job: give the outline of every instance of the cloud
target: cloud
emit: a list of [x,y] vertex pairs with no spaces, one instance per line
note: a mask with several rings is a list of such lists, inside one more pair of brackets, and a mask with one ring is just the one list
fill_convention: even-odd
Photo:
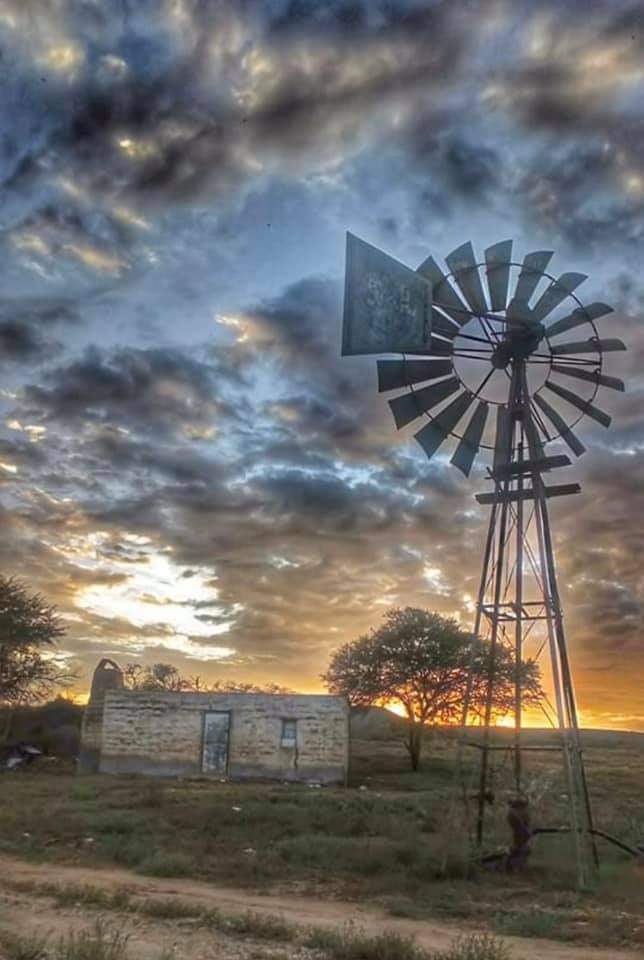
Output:
[[234,416],[232,409],[217,397],[217,371],[215,367],[193,359],[181,351],[160,349],[123,349],[106,356],[98,347],[88,347],[82,358],[49,370],[43,374],[44,385],[28,385],[25,389],[28,415],[44,420],[55,419],[60,421],[93,420],[152,429],[161,433],[210,427],[224,416]]
[[29,363],[49,357],[60,349],[61,345],[59,341],[52,337],[52,329],[59,324],[76,323],[77,315],[72,304],[67,301],[59,301],[42,298],[24,298],[0,300],[0,361]]
[[235,653],[204,668],[210,678],[227,674],[315,687],[332,647],[372,627],[388,605],[413,603],[470,619],[487,514],[472,499],[484,468],[466,483],[441,454],[428,463],[407,433],[397,434],[376,384],[374,360],[340,357],[342,245],[347,227],[413,266],[430,252],[439,257],[471,237],[477,249],[514,234],[518,249],[555,248],[565,269],[589,269],[594,297],[617,307],[601,330],[629,341],[629,355],[609,359],[610,372],[628,379],[628,394],[597,398],[616,418],[611,432],[583,425],[590,453],[574,468],[585,490],[574,508],[552,505],[572,653],[583,677],[582,698],[598,695],[592,670],[601,657],[627,665],[620,690],[632,697],[641,620],[642,307],[644,300],[635,261],[642,220],[640,29],[637,4],[604,1],[589,6],[483,0],[470,4],[407,2],[162,3],[81,5],[64,0],[55,6],[9,3],[2,12],[7,80],[0,159],[3,288],[12,298],[0,304],[0,348],[6,363],[6,436],[1,437],[4,567],[19,569],[70,617],[69,645],[89,670],[99,653],[172,660],[191,673],[204,629],[222,620],[192,597],[197,634],[170,648],[167,633],[108,605],[109,596],[161,609],[145,600],[146,552],[168,559],[182,584],[213,582]]

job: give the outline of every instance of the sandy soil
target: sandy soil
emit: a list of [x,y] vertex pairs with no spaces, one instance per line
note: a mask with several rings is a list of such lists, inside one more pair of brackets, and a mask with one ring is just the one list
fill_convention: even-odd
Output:
[[[73,885],[88,885],[106,890],[126,889],[133,897],[165,900],[172,898],[201,907],[217,908],[224,913],[243,913],[248,911],[280,917],[293,926],[336,927],[351,923],[371,933],[393,930],[413,937],[426,949],[440,949],[449,946],[460,932],[455,925],[394,918],[371,906],[340,902],[256,894],[185,879],[146,878],[121,869],[102,869],[27,863],[0,855],[0,927],[22,936],[49,933],[56,939],[74,929],[87,929],[95,924],[98,912],[81,908],[61,909],[45,897],[17,892],[11,887],[12,881]],[[305,960],[312,954],[292,944],[270,945],[244,942],[198,928],[194,921],[158,920],[110,911],[103,916],[107,923],[130,935],[130,953],[137,960],[157,960],[163,950],[172,949],[177,960],[249,960],[259,958],[301,958]],[[507,937],[514,960],[633,960],[642,954],[626,950],[569,945],[552,941]]]

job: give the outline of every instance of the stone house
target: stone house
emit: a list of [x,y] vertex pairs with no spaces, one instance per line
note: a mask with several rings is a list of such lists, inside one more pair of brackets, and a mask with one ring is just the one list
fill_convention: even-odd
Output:
[[79,766],[80,772],[133,773],[162,776],[210,775],[220,778],[259,778],[312,781],[330,783],[346,781],[349,749],[349,709],[345,698],[324,695],[140,691],[124,690],[121,671],[113,662],[103,660],[97,669],[83,725]]

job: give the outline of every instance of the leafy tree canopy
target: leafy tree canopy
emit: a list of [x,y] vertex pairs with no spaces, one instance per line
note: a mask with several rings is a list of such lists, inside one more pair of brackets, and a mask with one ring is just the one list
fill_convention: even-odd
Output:
[[[331,692],[346,695],[353,706],[401,704],[409,721],[408,747],[413,768],[417,768],[420,758],[423,726],[457,722],[461,720],[469,673],[471,669],[470,715],[481,715],[484,709],[489,677],[492,668],[492,706],[496,714],[506,714],[514,705],[516,668],[511,650],[503,644],[497,644],[492,663],[489,644],[473,637],[454,620],[426,610],[408,607],[388,611],[382,624],[368,634],[346,644],[334,653],[327,671],[322,678]],[[520,668],[522,699],[523,704],[538,702],[542,695],[537,664],[527,660]]]
[[271,693],[275,694],[292,692],[286,688],[276,684],[261,685],[249,682],[237,681],[216,681],[208,683],[198,676],[186,677],[172,664],[160,662],[147,666],[129,662],[123,671],[125,686],[130,689],[151,691],[156,690],[214,693]]
[[72,674],[65,670],[55,655],[55,645],[65,634],[65,628],[54,607],[48,604],[41,595],[29,591],[25,584],[16,579],[0,576],[0,706],[13,706],[24,703],[42,702],[51,696],[56,686],[68,684],[73,678]]

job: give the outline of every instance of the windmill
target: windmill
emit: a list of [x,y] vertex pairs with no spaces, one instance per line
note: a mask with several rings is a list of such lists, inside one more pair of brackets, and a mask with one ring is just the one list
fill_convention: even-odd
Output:
[[[601,337],[595,323],[613,310],[602,302],[582,303],[575,292],[587,276],[569,272],[556,276],[547,272],[553,252],[536,250],[515,262],[510,239],[488,247],[481,262],[468,241],[445,257],[446,271],[430,256],[414,271],[348,233],[343,341],[343,355],[395,354],[396,358],[377,361],[379,391],[391,394],[389,405],[398,429],[414,426],[414,436],[430,459],[453,437],[451,463],[467,477],[481,452],[489,450],[488,491],[476,495],[477,502],[490,508],[472,636],[487,638],[489,657],[482,714],[483,735],[474,745],[480,755],[473,833],[479,850],[483,845],[493,752],[500,749],[491,736],[495,687],[495,659],[502,643],[511,646],[515,663],[512,761],[515,796],[523,796],[526,752],[560,749],[565,773],[569,823],[560,829],[572,834],[579,885],[590,882],[597,860],[593,820],[580,742],[578,717],[556,571],[548,504],[551,498],[578,495],[580,484],[551,482],[550,475],[586,451],[573,428],[585,415],[607,428],[611,419],[594,401],[601,388],[624,391],[624,382],[603,373],[604,354],[626,349],[621,340]],[[556,745],[525,744],[522,711],[522,667],[527,657],[545,657],[553,691],[552,721],[558,732]],[[462,728],[465,739],[472,704],[470,681],[463,706]],[[557,442],[557,452],[547,453],[547,445]]]

